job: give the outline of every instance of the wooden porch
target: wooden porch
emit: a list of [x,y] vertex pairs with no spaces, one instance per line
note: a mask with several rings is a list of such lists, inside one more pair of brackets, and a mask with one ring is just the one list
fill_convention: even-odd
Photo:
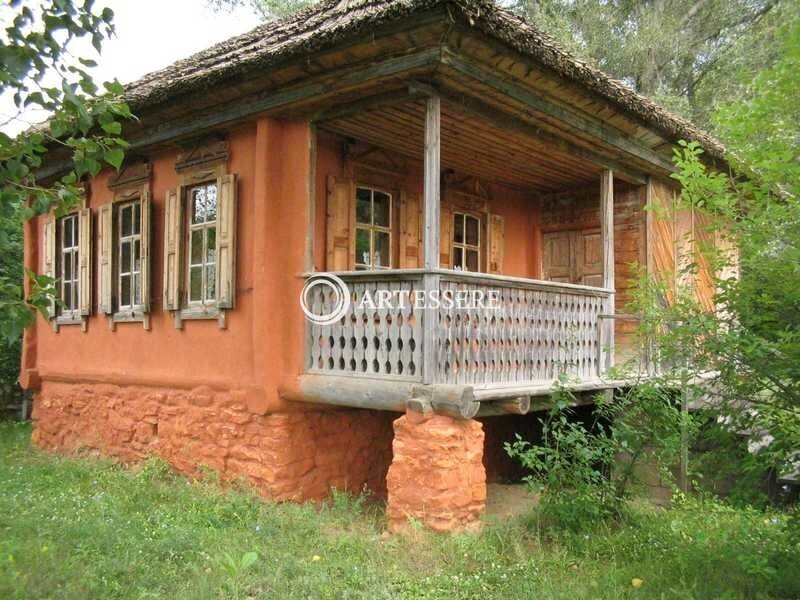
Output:
[[[411,253],[396,247],[377,267],[361,266],[353,258],[355,243],[345,232],[354,230],[353,207],[331,205],[332,198],[352,196],[359,180],[375,181],[375,166],[362,167],[363,177],[350,171],[348,186],[336,188],[328,176],[326,261],[310,265],[306,278],[323,271],[336,275],[348,285],[350,306],[344,317],[326,326],[307,322],[303,374],[291,399],[342,406],[401,411],[411,406],[468,419],[480,415],[529,412],[532,397],[550,395],[561,381],[577,392],[607,389],[621,384],[606,378],[615,356],[615,170],[616,164],[598,158],[541,131],[512,127],[491,110],[477,112],[467,96],[452,97],[426,85],[412,84],[407,95],[384,97],[348,107],[334,107],[319,115],[316,128],[342,138],[345,156],[349,146],[362,142],[394,151],[419,172],[419,238],[413,240]],[[494,268],[492,236],[477,273],[453,265],[448,225],[453,213],[442,213],[449,175],[455,173],[481,179],[533,197],[555,196],[566,190],[593,188],[597,199],[593,207],[594,270],[578,282],[551,271],[545,281],[541,265],[532,270],[534,277],[513,276]],[[416,297],[482,293],[497,292],[499,302],[496,308],[419,307]],[[305,299],[314,314],[331,313],[336,301],[329,288],[318,286]],[[368,184],[397,192],[407,210],[415,193],[406,180],[392,172],[395,184]],[[644,190],[645,179],[633,170],[625,170],[616,185]],[[361,301],[383,292],[406,301],[379,308]],[[536,241],[540,262],[545,243],[540,233]],[[643,248],[638,238],[630,245],[638,258]],[[309,224],[309,239],[314,239],[319,225]],[[486,212],[484,225],[489,233],[492,213]],[[332,235],[331,218],[342,221]]]
[[[612,361],[610,332],[602,317],[614,292],[604,288],[485,274],[433,269],[406,269],[402,270],[342,272],[335,274],[346,283],[350,292],[350,308],[342,318],[331,325],[307,324],[305,392],[318,401],[364,407],[404,410],[408,399],[429,397],[443,404],[453,403],[460,416],[468,416],[481,402],[506,401],[500,412],[527,412],[527,397],[552,393],[554,381],[563,380],[582,390],[608,388],[601,376]],[[308,302],[315,315],[333,312],[337,299],[328,287],[317,286],[310,289]],[[424,306],[420,296],[433,289],[439,298],[453,297],[452,305]],[[491,292],[498,300],[491,306],[467,306],[474,297],[488,298]],[[388,293],[392,300],[378,309],[372,300]]]

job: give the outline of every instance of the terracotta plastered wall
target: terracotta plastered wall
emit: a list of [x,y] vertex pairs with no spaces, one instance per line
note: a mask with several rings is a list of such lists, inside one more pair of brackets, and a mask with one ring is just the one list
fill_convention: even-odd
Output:
[[[311,133],[307,123],[265,119],[224,133],[229,143],[228,171],[238,175],[237,259],[237,292],[235,309],[227,311],[227,327],[222,331],[215,320],[185,320],[182,329],[175,329],[171,313],[162,309],[164,207],[166,192],[179,184],[175,163],[179,150],[166,150],[146,156],[152,164],[152,291],[151,330],[145,331],[140,323],[118,323],[112,332],[104,315],[97,314],[97,259],[92,257],[94,308],[85,333],[79,326],[62,325],[56,333],[43,318],[26,336],[22,371],[34,371],[40,380],[150,385],[188,389],[203,385],[216,389],[236,388],[245,392],[249,408],[257,412],[295,410],[299,407],[281,400],[278,390],[286,381],[294,379],[301,369],[304,322],[297,300],[302,283],[299,276],[305,268],[305,241],[307,236]],[[114,198],[107,184],[112,173],[104,172],[91,182],[88,204],[94,210]],[[41,269],[41,220],[29,229],[26,241],[29,265]],[[97,230],[94,226],[95,248]]]

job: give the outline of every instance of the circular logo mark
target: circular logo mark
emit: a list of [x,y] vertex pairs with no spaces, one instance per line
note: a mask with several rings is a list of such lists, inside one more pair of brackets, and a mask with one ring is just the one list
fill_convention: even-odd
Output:
[[[308,320],[314,323],[322,325],[329,325],[338,321],[348,312],[351,302],[350,292],[346,283],[337,276],[329,273],[320,273],[310,277],[305,284],[300,295],[300,301],[301,307]],[[317,314],[310,305],[309,298],[313,299],[317,295],[323,300],[322,309],[328,311],[323,314]],[[329,289],[329,292],[323,289],[317,290],[316,293],[312,293],[317,286],[322,286]],[[329,293],[331,302],[327,302]]]

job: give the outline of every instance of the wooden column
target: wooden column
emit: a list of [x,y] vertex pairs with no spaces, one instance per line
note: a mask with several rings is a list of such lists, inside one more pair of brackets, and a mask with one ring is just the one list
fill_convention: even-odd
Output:
[[[614,179],[613,172],[607,169],[603,171],[601,178],[600,203],[600,211],[603,263],[603,287],[610,290],[615,290],[615,263],[614,240]],[[602,337],[603,351],[603,359],[600,366],[601,370],[614,366],[614,337],[615,321],[611,318],[606,318],[602,321],[603,333]],[[609,316],[615,313],[615,294],[611,293],[604,313]]]
[[440,205],[440,99],[436,96],[427,98],[425,128],[424,185],[424,269],[439,269]]
[[[427,98],[425,118],[424,179],[424,227],[423,242],[424,256],[423,265],[426,270],[435,270],[439,268],[440,248],[440,152],[441,148],[440,125],[440,98],[434,95]],[[422,372],[423,383],[429,384],[434,382],[437,360],[436,315],[427,309],[422,316],[423,341],[422,354],[423,359]],[[439,276],[429,271],[424,277],[424,287],[427,301],[431,292],[439,288]]]

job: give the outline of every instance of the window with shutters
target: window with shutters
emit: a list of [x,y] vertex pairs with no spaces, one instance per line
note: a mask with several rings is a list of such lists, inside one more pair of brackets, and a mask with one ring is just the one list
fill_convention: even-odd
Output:
[[116,230],[117,288],[118,310],[123,311],[131,311],[140,310],[142,305],[141,210],[141,205],[139,201],[119,204],[116,208]]
[[81,324],[85,332],[87,320],[92,308],[91,277],[91,251],[92,214],[90,208],[83,208],[57,219],[52,216],[45,219],[42,232],[43,240],[43,273],[54,280],[57,292],[58,300],[50,303],[49,314],[54,330],[63,324]]
[[188,247],[187,258],[187,305],[215,305],[217,298],[216,291],[216,243],[217,221],[217,195],[218,191],[216,182],[208,182],[188,188],[186,193],[188,205],[187,216]]
[[453,217],[452,268],[458,270],[476,272],[480,271],[481,243],[481,232],[482,226],[481,219],[474,215],[464,213],[454,212]]
[[128,165],[108,186],[114,191],[114,200],[99,207],[97,223],[98,228],[97,251],[99,255],[98,266],[98,311],[108,316],[110,329],[114,330],[119,322],[141,322],[146,330],[150,328],[151,282],[151,221],[150,166],[148,162]]
[[391,261],[392,251],[392,194],[373,188],[358,186],[356,190],[355,215],[355,266],[356,270],[379,269],[388,269],[392,267]]
[[234,308],[236,293],[236,237],[237,175],[226,172],[227,146],[221,142],[200,148],[181,156],[175,167],[180,174],[180,186],[167,191],[165,202],[164,237],[163,298],[164,310],[172,310],[175,326],[180,328],[184,319],[217,319],[221,329],[226,327],[226,310]]
[[57,265],[59,298],[60,302],[59,309],[59,315],[68,319],[73,319],[79,317],[79,293],[80,289],[79,264],[79,223],[77,214],[72,214],[60,218],[57,222]]

